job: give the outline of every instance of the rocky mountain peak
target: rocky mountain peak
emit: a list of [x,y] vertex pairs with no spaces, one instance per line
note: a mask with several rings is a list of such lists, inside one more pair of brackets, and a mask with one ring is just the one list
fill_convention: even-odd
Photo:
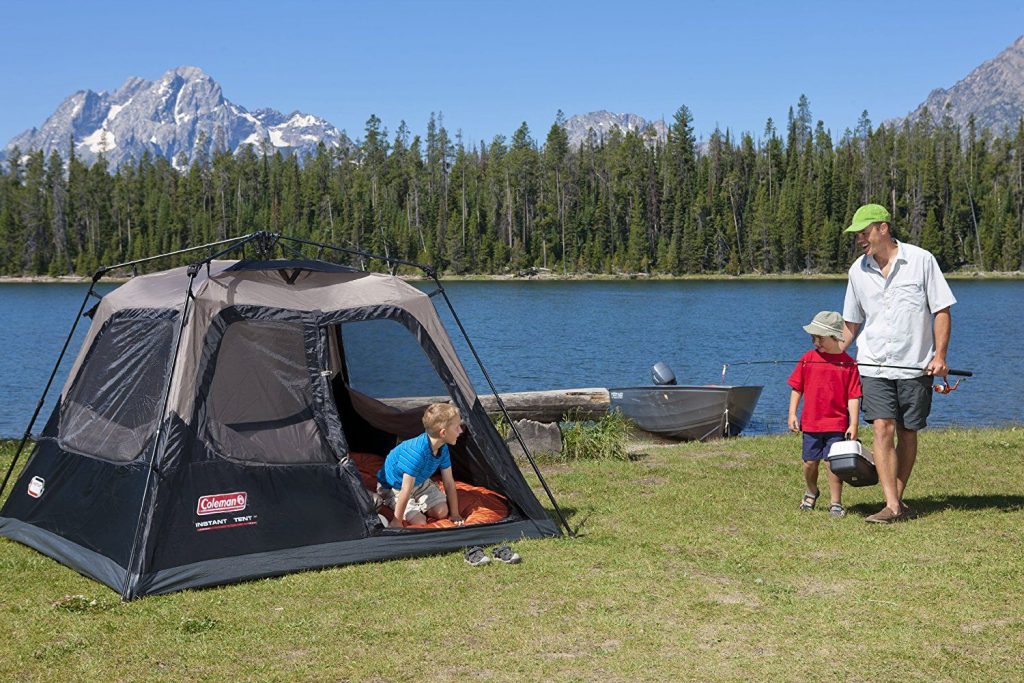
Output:
[[265,142],[270,148],[301,155],[314,152],[320,140],[330,147],[348,142],[339,130],[322,118],[298,112],[286,116],[274,110],[262,109],[254,114],[227,99],[218,83],[201,69],[194,66],[182,66],[166,71],[156,82],[133,76],[112,92],[79,91],[68,97],[40,127],[28,130],[12,139],[4,149],[9,150],[16,146],[23,152],[40,149],[48,156],[53,150],[66,159],[69,153],[69,140],[74,139],[76,155],[90,163],[102,153],[114,168],[127,160],[140,158],[146,152],[177,164],[184,156],[189,162],[201,154],[219,150],[240,151],[246,144],[261,149]]
[[[987,127],[995,134],[1002,134],[1006,129],[1015,130],[1024,112],[1024,34],[994,58],[981,64],[962,79],[948,89],[939,88],[933,89],[924,102],[908,115],[909,120],[916,121],[926,108],[933,121],[938,122],[947,112],[955,124],[959,125],[962,132],[966,130],[969,117],[973,114],[978,132]],[[898,124],[903,122],[899,119],[892,122]]]
[[661,120],[650,122],[638,115],[629,113],[617,114],[603,110],[582,114],[574,115],[566,121],[565,128],[570,146],[575,147],[581,146],[592,129],[599,141],[606,137],[616,130],[623,135],[630,131],[641,133],[649,136],[651,142],[656,141],[665,142],[667,135],[667,125]]

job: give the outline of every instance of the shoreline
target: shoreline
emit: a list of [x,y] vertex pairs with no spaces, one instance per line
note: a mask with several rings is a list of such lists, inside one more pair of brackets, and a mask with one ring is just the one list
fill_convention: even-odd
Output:
[[[661,282],[684,281],[744,281],[757,282],[823,280],[847,280],[847,273],[790,273],[760,274],[756,273],[733,275],[718,273],[675,275],[632,273],[603,274],[599,273],[569,273],[565,274],[539,269],[533,269],[519,273],[452,275],[440,274],[439,279],[444,282],[463,281],[500,282],[547,281],[557,282],[630,281],[654,281]],[[0,278],[0,284],[88,284],[92,278],[88,276],[68,275],[64,276],[30,275],[15,276],[3,274]],[[974,280],[1014,281],[1024,279],[1024,271],[953,271],[944,274],[947,279],[957,281]],[[100,282],[122,284],[132,278],[119,276],[104,277]],[[401,278],[410,281],[430,281],[425,276],[398,274]]]
[[[974,425],[955,423],[928,426],[927,433],[995,432],[1014,432],[1024,429],[1024,422],[1006,422],[1006,423],[987,425]],[[635,446],[675,446],[698,443],[694,441],[681,441],[659,436],[634,428],[629,435],[629,442]],[[740,444],[752,440],[766,440],[793,436],[786,430],[781,428],[778,432],[742,434],[738,436],[719,439],[713,439],[702,443],[721,444]],[[0,448],[7,446],[16,446],[21,441],[21,436],[0,436]],[[39,438],[39,434],[31,434],[26,442],[26,446],[34,445]]]

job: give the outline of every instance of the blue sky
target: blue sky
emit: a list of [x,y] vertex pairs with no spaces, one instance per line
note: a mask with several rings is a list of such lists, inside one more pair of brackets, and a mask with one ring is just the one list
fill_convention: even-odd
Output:
[[185,64],[199,66],[220,83],[227,98],[249,109],[265,107],[320,115],[359,138],[367,118],[376,113],[391,133],[404,118],[415,134],[423,131],[430,112],[443,112],[445,125],[471,142],[510,134],[525,120],[535,138],[542,140],[560,108],[567,116],[602,109],[668,120],[682,103],[691,109],[697,134],[705,138],[716,126],[761,134],[768,116],[782,124],[802,93],[808,96],[813,114],[837,135],[854,125],[865,108],[874,123],[909,112],[935,87],[949,87],[983,61],[993,58],[1024,32],[1024,3],[1018,1],[930,2],[806,2],[795,0],[768,2],[572,2],[520,0],[516,2],[383,0],[379,2],[144,2],[13,0],[0,5],[0,143],[45,120],[65,97],[80,89],[114,90],[130,75],[155,80],[168,69]]

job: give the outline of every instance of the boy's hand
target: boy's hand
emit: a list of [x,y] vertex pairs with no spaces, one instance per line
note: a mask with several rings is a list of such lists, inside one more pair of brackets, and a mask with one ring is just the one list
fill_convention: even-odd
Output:
[[797,416],[791,414],[788,419],[788,427],[790,431],[795,432],[800,432],[800,425],[799,420]]
[[394,517],[389,524],[389,528],[404,528],[404,521],[398,517]]
[[449,515],[448,519],[453,522],[457,526],[461,526],[464,524],[464,520],[458,513],[454,513]]
[[858,433],[858,429],[855,427],[853,427],[847,431],[845,436],[847,440],[857,440]]

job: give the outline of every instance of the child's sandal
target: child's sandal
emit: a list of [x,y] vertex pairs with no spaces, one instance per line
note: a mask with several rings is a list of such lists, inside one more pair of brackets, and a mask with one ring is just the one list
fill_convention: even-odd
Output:
[[845,517],[847,513],[845,509],[841,504],[837,503],[832,503],[829,507],[828,511],[830,516],[833,518],[841,518]]
[[799,507],[800,511],[812,511],[815,507],[816,501],[820,493],[812,493],[806,490]]

